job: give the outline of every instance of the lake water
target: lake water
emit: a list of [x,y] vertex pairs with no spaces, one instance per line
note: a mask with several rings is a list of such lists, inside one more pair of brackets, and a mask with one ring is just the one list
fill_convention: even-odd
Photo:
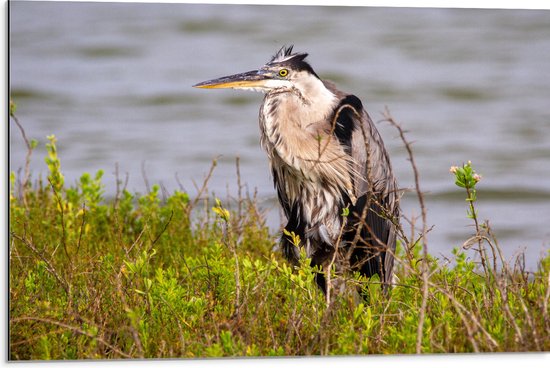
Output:
[[[483,179],[478,186],[479,216],[490,221],[508,257],[525,250],[529,268],[535,268],[537,258],[550,247],[550,11],[426,9],[393,8],[102,3],[9,2],[10,95],[18,104],[17,114],[29,137],[40,140],[31,165],[35,177],[46,170],[44,162],[46,135],[56,134],[66,182],[73,184],[82,173],[104,169],[107,196],[115,192],[115,164],[123,178],[128,173],[128,190],[146,192],[143,170],[149,183],[161,183],[170,192],[179,188],[178,180],[192,195],[196,193],[192,179],[201,183],[213,158],[222,155],[208,188],[222,198],[236,192],[235,157],[240,156],[242,178],[251,192],[256,189],[274,232],[279,228],[279,215],[266,157],[259,146],[258,111],[262,96],[251,92],[195,89],[190,86],[200,81],[260,67],[283,45],[295,44],[295,50],[309,52],[309,61],[320,76],[335,81],[340,88],[360,97],[374,120],[381,120],[385,105],[406,130],[413,145],[421,177],[421,189],[427,192],[428,224],[435,226],[428,236],[431,254],[447,257],[453,247],[461,245],[472,233],[463,194],[454,185],[449,167],[471,160]],[[394,129],[384,122],[378,123],[391,157],[401,188],[413,188],[413,175],[403,146]],[[10,125],[10,171],[24,166],[25,147],[18,130]],[[409,217],[420,214],[414,194],[407,194],[402,201],[403,212]]]

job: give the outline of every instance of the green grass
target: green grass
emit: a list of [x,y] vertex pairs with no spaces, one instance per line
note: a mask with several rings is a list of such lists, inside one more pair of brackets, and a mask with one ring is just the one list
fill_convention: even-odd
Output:
[[[66,186],[53,136],[49,138],[47,163],[49,171],[47,179],[11,176],[9,266],[9,358],[13,360],[44,359],[135,358],[379,354],[416,353],[418,344],[422,353],[529,351],[550,350],[548,303],[550,274],[550,254],[540,260],[538,269],[533,273],[498,262],[497,251],[456,250],[452,266],[430,257],[428,293],[423,308],[421,244],[401,242],[395,270],[400,282],[385,296],[376,280],[365,280],[356,275],[346,275],[350,291],[335,295],[329,306],[313,280],[315,271],[304,257],[299,268],[293,269],[272,249],[277,237],[266,226],[253,197],[224,202],[212,199],[191,200],[188,194],[176,191],[163,200],[156,185],[147,194],[134,194],[120,188],[113,200],[103,199],[102,173],[84,174],[76,185]],[[366,289],[368,303],[358,299],[353,290],[359,286]],[[424,322],[418,335],[421,313]],[[485,258],[481,265],[478,252]]]

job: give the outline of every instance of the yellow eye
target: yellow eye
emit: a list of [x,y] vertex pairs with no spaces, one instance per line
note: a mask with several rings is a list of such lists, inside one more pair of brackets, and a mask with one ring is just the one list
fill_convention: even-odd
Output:
[[279,72],[279,76],[284,77],[286,77],[288,74],[288,70],[286,69],[281,69]]

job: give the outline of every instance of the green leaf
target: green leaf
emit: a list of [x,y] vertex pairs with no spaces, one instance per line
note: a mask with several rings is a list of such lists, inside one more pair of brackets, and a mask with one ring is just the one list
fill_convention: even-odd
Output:
[[342,213],[341,216],[344,217],[348,217],[349,215],[350,210],[348,209],[350,208],[346,207],[342,209]]
[[17,108],[17,106],[15,102],[12,102],[14,101],[10,99],[10,101],[9,112],[10,116],[14,116],[16,112]]

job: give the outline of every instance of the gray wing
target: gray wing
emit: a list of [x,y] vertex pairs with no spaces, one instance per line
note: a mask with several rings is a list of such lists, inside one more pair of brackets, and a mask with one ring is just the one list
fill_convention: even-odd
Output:
[[[396,180],[393,174],[388,154],[378,131],[357,97],[352,95],[346,95],[341,101],[335,112],[334,120],[336,124],[334,133],[347,153],[353,158],[350,170],[357,200],[353,209],[356,215],[360,216],[356,220],[355,227],[361,223],[361,216],[365,216],[358,243],[352,257],[358,268],[367,276],[378,274],[387,285],[391,282],[396,244],[396,231],[394,223],[399,220],[399,211]],[[354,236],[354,240],[358,240],[358,236]]]

